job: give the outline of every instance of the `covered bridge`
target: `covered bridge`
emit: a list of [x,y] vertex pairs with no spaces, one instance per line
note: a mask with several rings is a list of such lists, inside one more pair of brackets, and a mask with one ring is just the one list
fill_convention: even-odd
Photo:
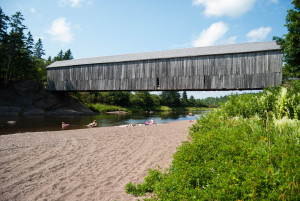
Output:
[[282,54],[278,45],[274,42],[260,42],[258,43],[250,43],[180,49],[140,53],[100,57],[70,60],[58,61],[52,64],[47,67],[47,76],[48,90],[57,91],[138,91],[143,90],[152,91],[175,90],[195,91],[214,90],[245,90],[260,89],[271,86],[277,86],[281,83],[282,75]]

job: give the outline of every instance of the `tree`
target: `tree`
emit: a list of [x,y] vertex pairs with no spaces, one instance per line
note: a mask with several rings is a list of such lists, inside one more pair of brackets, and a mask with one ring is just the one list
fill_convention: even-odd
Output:
[[152,107],[154,104],[153,100],[149,92],[145,91],[140,91],[136,92],[132,97],[131,95],[131,99],[130,101],[133,106],[148,107]]
[[180,93],[177,91],[163,91],[161,95],[162,106],[163,105],[165,105],[171,107],[179,107],[180,105]]
[[7,35],[7,31],[9,19],[9,17],[5,15],[0,6],[0,41],[2,42],[5,37],[6,39]]
[[118,105],[123,106],[127,106],[129,103],[130,92],[123,92],[119,91],[121,92],[115,91],[117,92],[108,92],[107,97],[108,95],[107,99],[109,99],[110,104]]
[[72,53],[70,49],[69,49],[64,53],[61,49],[60,51],[57,55],[53,60],[55,61],[70,60],[74,59]]
[[17,14],[12,15],[12,16],[9,23],[11,30],[8,36],[7,53],[8,60],[6,68],[6,85],[10,79],[17,80],[24,79],[25,72],[24,71],[26,67],[28,60],[26,57],[27,56],[26,45],[26,38],[24,34],[24,30],[28,28],[24,25],[22,23],[24,19],[22,14],[19,12],[15,13]]
[[61,49],[60,52],[56,55],[58,56],[55,56],[53,60],[55,61],[59,61],[63,60],[63,52]]
[[192,95],[189,100],[189,106],[191,106],[191,107],[195,106],[196,102],[196,101],[193,95]]
[[7,50],[8,36],[7,31],[9,19],[9,17],[5,15],[1,8],[0,9],[0,82],[2,86],[2,84],[1,82],[5,79],[6,69],[7,63],[6,65],[7,59]]
[[74,59],[72,55],[72,53],[70,49],[69,49],[64,53],[63,58],[63,60],[70,60]]
[[188,106],[188,101],[187,92],[185,91],[184,90],[182,94],[181,105],[184,107]]
[[288,13],[286,17],[286,22],[285,26],[287,27],[288,31],[289,32],[282,37],[283,38],[275,36],[273,38],[281,48],[282,52],[283,52],[285,65],[283,69],[283,75],[285,78],[292,77],[300,77],[300,15],[299,11],[300,7],[300,1],[298,0],[293,0],[292,4],[293,3],[295,8],[294,9],[290,9],[287,11]]
[[44,54],[45,56],[45,49],[44,51],[43,46],[41,38],[39,38],[34,47],[34,56],[39,59],[41,59]]
[[30,30],[27,34],[26,47],[27,50],[29,55],[30,55],[31,58],[33,55],[33,53],[34,41],[31,33]]

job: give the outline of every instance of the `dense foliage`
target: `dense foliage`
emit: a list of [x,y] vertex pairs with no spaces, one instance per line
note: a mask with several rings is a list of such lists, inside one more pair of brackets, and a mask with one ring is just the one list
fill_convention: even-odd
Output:
[[293,0],[294,8],[287,11],[286,22],[285,26],[287,27],[288,31],[289,32],[282,37],[274,37],[273,39],[277,41],[277,42],[281,47],[281,49],[284,55],[284,60],[286,63],[283,69],[283,76],[286,78],[295,77],[299,78],[300,76],[300,10],[299,12],[300,6],[300,1],[298,0]]
[[39,68],[35,64],[34,45],[32,36],[30,32],[27,33],[27,37],[24,32],[27,28],[23,23],[24,19],[22,13],[18,12],[10,17],[5,15],[0,7],[0,22],[1,26],[0,33],[0,81],[2,86],[12,80],[35,79],[37,75]]
[[13,82],[21,80],[35,80],[43,82],[46,82],[46,66],[50,65],[53,61],[73,59],[73,57],[70,49],[65,52],[65,53],[61,50],[58,55],[52,60],[50,56],[47,61],[41,57],[45,55],[45,51],[43,48],[43,44],[41,39],[39,38],[35,44],[32,35],[29,30],[26,34],[27,27],[23,23],[24,19],[22,14],[18,12],[10,17],[6,15],[0,7],[0,87],[6,87],[9,82]]
[[[196,99],[192,96],[188,99],[187,95],[185,91],[181,94],[177,91],[164,91],[159,95],[155,94],[151,94],[146,91],[141,91],[133,93],[130,92],[118,91],[115,92],[82,92],[74,93],[74,97],[75,96],[89,108],[96,112],[104,112],[108,111],[113,108],[118,108],[123,110],[125,106],[129,111],[144,110],[164,110],[161,106],[167,106],[171,110],[186,110],[188,106],[190,108],[188,109],[199,108],[218,107],[222,103],[229,99],[229,96],[219,97],[221,98],[216,98]],[[113,105],[116,107],[107,107],[104,105]]]
[[237,96],[231,96],[229,101],[224,104],[218,109],[200,118],[190,129],[190,141],[185,142],[178,148],[171,166],[165,173],[158,170],[151,170],[144,183],[136,185],[129,182],[126,187],[126,192],[136,195],[143,195],[147,192],[152,193],[152,200],[254,200],[300,200],[299,184],[300,176],[300,123],[299,119],[300,105],[300,81],[296,81],[277,88],[271,88],[257,95],[253,94],[248,94]]

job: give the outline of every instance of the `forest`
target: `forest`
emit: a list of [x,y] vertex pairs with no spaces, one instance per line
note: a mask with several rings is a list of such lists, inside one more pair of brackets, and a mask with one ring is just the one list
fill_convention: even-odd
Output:
[[40,38],[35,42],[31,33],[28,29],[24,24],[24,17],[20,12],[16,12],[14,15],[10,16],[5,15],[5,14],[0,6],[0,84],[1,88],[5,88],[9,83],[18,81],[23,80],[35,80],[44,84],[46,81],[46,69],[45,67],[56,61],[73,59],[72,53],[69,48],[65,53],[61,49],[59,53],[52,59],[50,55],[47,60],[42,57],[46,55],[41,38]]

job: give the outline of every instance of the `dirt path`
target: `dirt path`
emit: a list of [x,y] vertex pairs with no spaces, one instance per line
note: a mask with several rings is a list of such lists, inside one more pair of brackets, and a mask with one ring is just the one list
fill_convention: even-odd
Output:
[[127,127],[108,127],[61,131],[52,132],[26,133],[0,136],[0,200],[82,200],[138,200],[134,196],[125,194],[125,185],[129,182],[142,182],[149,168],[157,168],[158,165],[163,168],[168,167],[172,160],[172,156],[178,146],[185,140],[188,133],[188,128],[192,123],[185,121],[179,121],[153,126]]

